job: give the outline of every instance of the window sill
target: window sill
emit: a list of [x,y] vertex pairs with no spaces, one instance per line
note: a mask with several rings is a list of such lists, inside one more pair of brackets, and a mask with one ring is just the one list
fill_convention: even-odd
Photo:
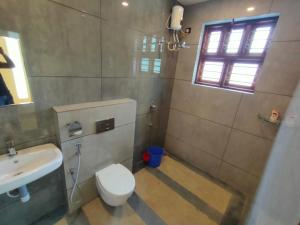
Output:
[[252,92],[240,90],[231,89],[215,86],[211,85],[201,84],[193,82],[192,85],[204,87],[216,89],[230,92],[239,93],[252,95],[255,94],[255,91]]

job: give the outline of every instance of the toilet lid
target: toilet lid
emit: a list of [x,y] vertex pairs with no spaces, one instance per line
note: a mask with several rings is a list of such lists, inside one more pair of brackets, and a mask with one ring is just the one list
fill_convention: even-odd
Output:
[[135,180],[133,175],[127,168],[120,164],[113,164],[97,172],[96,175],[97,179],[101,184],[104,189],[112,194],[117,195],[123,195],[128,194],[128,193],[133,191],[135,186]]

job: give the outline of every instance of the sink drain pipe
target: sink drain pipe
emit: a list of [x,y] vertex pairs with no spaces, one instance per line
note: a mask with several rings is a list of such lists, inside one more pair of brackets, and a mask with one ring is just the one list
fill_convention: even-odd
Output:
[[30,195],[29,193],[26,185],[25,185],[23,186],[22,186],[18,188],[20,196],[20,199],[22,203],[28,202],[30,199]]
[[21,202],[24,203],[28,202],[30,199],[30,195],[29,193],[26,185],[24,185],[22,186],[17,189],[19,193],[18,194],[14,194],[10,193],[13,191],[10,191],[6,193],[8,197],[12,198],[16,198],[20,197]]

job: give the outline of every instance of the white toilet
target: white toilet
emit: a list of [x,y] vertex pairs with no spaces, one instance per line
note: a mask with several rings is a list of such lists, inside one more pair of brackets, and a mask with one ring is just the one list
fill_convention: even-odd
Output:
[[132,194],[135,188],[135,179],[132,173],[127,168],[120,164],[112,164],[99,171],[95,173],[96,179],[96,183],[98,191],[103,200],[110,206],[118,206],[123,205]]

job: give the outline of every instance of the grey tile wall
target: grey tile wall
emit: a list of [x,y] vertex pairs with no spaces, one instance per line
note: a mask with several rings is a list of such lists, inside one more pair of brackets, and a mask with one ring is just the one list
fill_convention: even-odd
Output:
[[54,2],[60,3],[73,8],[79,10],[83,12],[86,12],[93,15],[100,17],[100,9],[101,1],[97,0],[88,0],[84,1],[78,0],[51,0]]
[[[141,153],[149,143],[156,144],[163,144],[168,119],[171,96],[177,58],[177,54],[167,52],[164,44],[159,43],[167,38],[169,34],[165,30],[165,23],[174,0],[131,0],[128,8],[122,7],[119,0],[89,0],[85,1],[75,0],[1,0],[0,5],[0,29],[20,32],[26,67],[33,96],[34,104],[8,107],[0,109],[0,154],[6,153],[5,139],[9,136],[14,138],[18,149],[48,142],[56,143],[54,117],[50,108],[55,105],[61,105],[101,100],[129,97],[138,101],[138,112],[136,125],[142,133],[136,133],[135,158],[135,164],[141,161]],[[45,194],[42,201],[33,201],[30,205],[38,212],[29,216],[32,221],[24,220],[27,225],[47,212],[42,205],[51,200],[53,194],[50,187],[42,190]],[[6,200],[6,205],[0,204],[0,213],[7,214],[5,224],[9,221],[20,207],[27,207],[16,201],[12,201],[3,195]],[[149,106],[151,102],[157,104],[159,110],[155,112],[152,133],[142,132],[150,129],[149,122]],[[53,207],[66,203],[63,193],[59,192],[56,199],[53,203]],[[142,70],[141,65],[144,60],[149,60],[150,67]],[[154,69],[152,65],[155,60],[161,63],[159,68]],[[56,186],[62,187],[62,181],[57,179]],[[40,180],[31,184],[40,187]],[[147,41],[146,48],[142,49],[145,38]],[[38,194],[34,194],[33,199],[41,198]],[[21,214],[20,221],[24,218],[25,214]],[[152,50],[152,40],[154,44],[154,50]]]
[[[300,72],[299,63],[300,47],[298,42],[287,41],[285,42],[278,42],[274,41],[271,46],[269,50],[262,69],[262,74],[259,78],[257,89],[259,91],[278,94],[291,96],[293,94],[293,90],[296,88],[298,81]],[[278,22],[278,29],[280,25]]]
[[[212,0],[207,2],[190,6],[185,8],[184,24],[192,27],[192,34],[186,39],[192,48],[179,51],[172,96],[171,107],[167,131],[165,146],[172,153],[238,189],[250,197],[254,194],[265,166],[274,140],[277,134],[278,128],[273,125],[267,124],[257,119],[258,112],[268,117],[273,109],[277,109],[283,117],[299,80],[300,74],[299,68],[300,58],[299,50],[300,46],[300,31],[296,25],[300,20],[300,15],[297,10],[300,1],[294,0],[283,1],[279,0],[245,0],[241,1],[235,0]],[[269,13],[280,13],[280,18],[270,47],[267,54],[254,94],[248,94],[201,86],[193,85],[193,75],[197,52],[200,46],[200,35],[205,22],[266,14]],[[248,6],[256,7],[254,11],[250,12],[245,11]]]

